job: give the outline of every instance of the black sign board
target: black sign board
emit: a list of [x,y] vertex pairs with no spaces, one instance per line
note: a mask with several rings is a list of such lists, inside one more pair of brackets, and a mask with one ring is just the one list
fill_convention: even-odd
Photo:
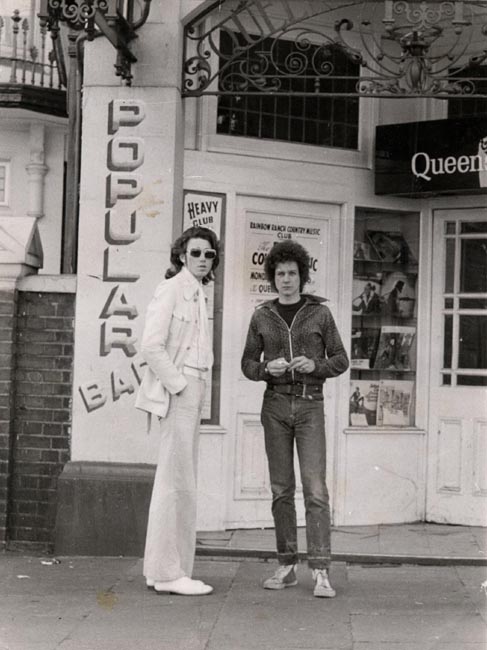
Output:
[[379,195],[399,195],[415,197],[442,194],[464,194],[487,193],[487,117],[480,117],[438,120],[378,126],[376,130],[375,174],[375,193]]

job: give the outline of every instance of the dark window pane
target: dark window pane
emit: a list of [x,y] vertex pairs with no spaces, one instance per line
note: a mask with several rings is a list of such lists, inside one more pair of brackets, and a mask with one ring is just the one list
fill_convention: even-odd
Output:
[[455,240],[451,239],[447,239],[446,242],[445,272],[445,293],[453,293],[454,289],[454,276],[455,254]]
[[320,106],[319,117],[321,121],[332,121],[332,102],[329,100],[320,100]]
[[467,298],[469,299],[464,298],[459,300],[459,305],[460,309],[487,309],[487,299],[478,298]]
[[331,133],[330,124],[327,122],[323,122],[318,124],[318,142],[323,145],[331,145]]
[[318,125],[316,122],[308,121],[305,124],[305,128],[304,141],[309,144],[313,144],[317,142]]
[[[487,112],[487,100],[482,98],[475,98],[469,99],[464,96],[459,100],[452,99],[448,101],[448,118],[471,116],[478,115],[484,117]],[[487,93],[487,66],[483,65],[478,66],[474,66],[458,72],[459,77],[468,77],[472,78],[475,84],[475,90],[479,93]]]
[[271,116],[265,115],[261,115],[261,129],[258,137],[273,139],[275,138],[275,119]]
[[276,117],[276,138],[279,140],[289,140],[289,120],[284,117]]
[[487,369],[487,316],[460,316],[459,341],[459,355],[458,368]]
[[467,239],[461,241],[461,266],[460,289],[461,293],[483,293],[487,292],[487,240],[479,239]]
[[452,235],[456,233],[456,222],[446,222],[445,225],[445,234],[447,234]]
[[358,129],[355,127],[347,127],[346,132],[346,139],[345,141],[350,149],[355,148],[356,144],[358,141]]
[[261,107],[263,112],[271,113],[275,113],[276,97],[274,96],[263,96],[262,98]]
[[317,119],[319,118],[319,102],[318,98],[313,98],[305,97],[305,113],[306,117],[310,120]]
[[448,315],[444,317],[444,339],[443,368],[452,368],[452,345],[453,317]]
[[[304,96],[297,93],[314,93],[320,90],[337,93],[354,92],[360,67],[349,61],[339,48],[331,46],[325,49],[311,44],[303,49],[303,45],[287,40],[265,39],[249,49],[242,35],[234,32],[223,32],[220,38],[221,53],[220,66],[225,66],[224,78],[220,79],[220,90],[238,89],[246,75],[265,75],[268,80],[274,77],[279,80],[281,91],[289,92],[291,96],[268,95],[243,97],[218,97],[217,133],[290,141],[352,149],[358,149],[358,136],[359,99],[355,97],[343,98]],[[316,75],[323,64],[328,64],[334,69],[334,73],[345,78],[319,80]],[[291,66],[294,61],[304,66],[304,77],[282,77],[282,71],[299,71]],[[236,115],[236,111],[257,112],[262,119],[249,118]],[[294,122],[285,130],[281,119],[297,118],[304,123]],[[317,122],[331,122],[324,128]],[[335,120],[340,122],[340,126],[333,125]]]
[[304,99],[301,97],[291,97],[290,108],[290,112],[292,117],[302,117],[304,113]]
[[454,305],[454,302],[452,298],[446,298],[444,308],[447,309],[453,309]]
[[289,115],[290,109],[290,97],[275,97],[276,106],[275,110],[278,115],[286,117]]
[[292,119],[290,121],[290,140],[296,142],[302,142],[303,140],[304,120]]
[[442,374],[442,385],[451,385],[451,375],[446,374]]
[[483,376],[467,375],[457,375],[457,385],[470,386],[487,386],[487,377]]
[[332,145],[338,147],[340,142],[344,142],[346,134],[346,129],[344,124],[335,124],[333,130]]
[[487,221],[483,222],[461,222],[461,234],[480,234],[487,233]]

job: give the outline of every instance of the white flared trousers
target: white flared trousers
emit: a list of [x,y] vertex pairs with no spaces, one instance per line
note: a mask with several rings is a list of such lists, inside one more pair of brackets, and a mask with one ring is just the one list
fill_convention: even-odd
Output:
[[143,573],[146,578],[156,581],[172,581],[184,576],[192,577],[196,540],[196,492],[199,432],[202,408],[205,392],[205,381],[193,376],[186,376],[188,383],[186,387],[180,394],[172,396],[167,416],[160,421],[161,437],[159,455],[150,505],[145,549]]

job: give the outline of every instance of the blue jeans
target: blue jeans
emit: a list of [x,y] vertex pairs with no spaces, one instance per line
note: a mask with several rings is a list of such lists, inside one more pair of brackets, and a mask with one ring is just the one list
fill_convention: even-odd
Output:
[[261,414],[261,419],[265,434],[265,445],[269,468],[272,496],[272,513],[274,518],[278,560],[280,564],[295,564],[298,559],[296,514],[295,505],[294,442],[296,440],[304,498],[306,518],[306,529],[308,564],[313,569],[328,568],[330,563],[330,517],[329,496],[326,484],[326,446],[323,404],[323,400],[313,400],[265,390]]

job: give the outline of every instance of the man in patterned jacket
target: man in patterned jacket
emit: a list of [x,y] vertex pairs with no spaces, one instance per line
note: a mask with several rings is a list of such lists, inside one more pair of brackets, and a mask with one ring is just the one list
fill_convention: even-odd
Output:
[[328,573],[330,562],[330,515],[329,498],[326,482],[326,446],[323,401],[323,383],[328,378],[338,376],[348,368],[348,358],[330,310],[323,304],[324,299],[302,293],[304,285],[309,281],[310,258],[306,250],[297,242],[287,241],[274,244],[265,262],[265,274],[279,298],[258,305],[252,317],[242,358],[242,371],[249,380],[267,382],[260,417],[264,428],[266,453],[268,461],[272,494],[272,512],[274,520],[279,567],[275,574],[263,582],[265,589],[283,589],[297,584],[296,571],[298,558],[295,504],[294,445],[296,440],[305,505],[308,564],[313,573],[315,597],[335,597],[335,591],[330,584]]

